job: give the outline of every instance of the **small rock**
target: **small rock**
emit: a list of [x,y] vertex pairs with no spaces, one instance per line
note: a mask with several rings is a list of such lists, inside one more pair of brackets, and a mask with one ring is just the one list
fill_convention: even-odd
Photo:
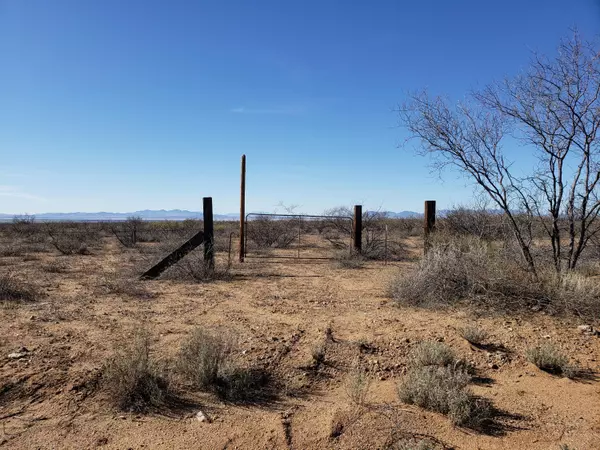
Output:
[[195,416],[197,421],[202,422],[206,422],[210,423],[210,421],[208,417],[201,411],[198,411]]
[[23,347],[20,348],[20,349],[16,351],[9,354],[8,353],[8,358],[13,359],[20,359],[28,355],[30,352],[27,348]]
[[543,338],[546,339],[550,339],[551,337],[551,335],[544,335]]
[[591,325],[587,325],[583,324],[585,325],[580,325],[576,328],[582,333],[593,333],[593,328]]

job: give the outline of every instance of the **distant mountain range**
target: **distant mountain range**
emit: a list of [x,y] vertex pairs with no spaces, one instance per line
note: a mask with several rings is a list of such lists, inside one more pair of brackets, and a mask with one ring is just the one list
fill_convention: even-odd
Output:
[[[146,210],[122,213],[114,212],[80,212],[58,213],[46,213],[34,214],[36,220],[41,221],[122,221],[126,220],[130,217],[139,217],[145,220],[154,220],[152,221],[168,220],[203,219],[202,212],[174,209],[176,210]],[[234,220],[240,215],[232,214],[226,214],[224,215],[214,214],[214,220]],[[0,221],[12,221],[15,215],[0,213]]]
[[[59,213],[43,213],[33,215],[37,221],[123,221],[132,216],[139,217],[145,220],[151,220],[155,221],[168,220],[203,219],[202,212],[175,209],[176,210],[146,210],[122,213],[110,212],[81,212]],[[409,218],[422,217],[423,214],[412,211],[390,212],[386,211],[385,213],[388,217],[397,218]],[[218,221],[237,220],[240,214],[233,213],[227,214],[215,214],[213,219]],[[0,222],[12,221],[15,215],[0,213]],[[444,214],[440,210],[438,214]]]

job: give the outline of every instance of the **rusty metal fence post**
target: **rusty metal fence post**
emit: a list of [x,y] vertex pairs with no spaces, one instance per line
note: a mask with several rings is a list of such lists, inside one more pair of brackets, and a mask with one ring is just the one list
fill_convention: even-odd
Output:
[[436,201],[431,200],[425,201],[424,214],[424,254],[428,254],[427,253],[431,246],[431,233],[435,230],[436,210]]
[[352,235],[353,237],[353,248],[357,253],[361,253],[362,249],[362,205],[354,205],[353,231]]
[[204,233],[204,237],[203,241],[204,245],[204,260],[210,270],[214,269],[214,231],[213,212],[212,197],[203,197],[203,211]]
[[245,235],[245,202],[246,180],[246,155],[242,155],[241,160],[241,172],[240,195],[240,222],[239,245],[239,261],[240,263],[244,262],[245,250],[245,242],[246,244]]

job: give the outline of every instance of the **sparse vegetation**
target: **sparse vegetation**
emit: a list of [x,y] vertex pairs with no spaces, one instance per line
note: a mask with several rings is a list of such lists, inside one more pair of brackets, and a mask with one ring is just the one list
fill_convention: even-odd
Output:
[[461,304],[512,313],[543,309],[554,314],[571,314],[594,319],[600,317],[600,283],[576,273],[569,273],[558,276],[552,271],[540,273],[537,280],[528,275],[517,266],[505,248],[497,248],[476,238],[461,238],[454,236],[438,235],[428,253],[413,271],[400,273],[390,284],[388,293],[398,304],[428,308]]
[[[403,243],[388,233],[388,238],[386,244],[386,229],[389,221],[385,214],[377,211],[364,211],[362,215],[362,234],[363,240],[362,244],[361,257],[370,260],[401,260],[407,258],[407,252]],[[322,232],[326,239],[337,249],[348,249],[348,240],[352,232],[352,221],[348,219],[354,216],[351,208],[347,207],[338,207],[325,211],[324,215],[329,216],[329,218],[323,221],[325,228]]]
[[287,248],[298,238],[298,229],[301,225],[299,219],[282,217],[276,220],[270,216],[260,216],[248,222],[247,231],[248,238],[260,249],[275,247],[276,248]]
[[442,448],[432,441],[428,439],[406,438],[395,442],[385,447],[386,450],[437,450]]
[[100,287],[105,293],[109,294],[126,296],[131,298],[148,299],[154,298],[156,296],[153,292],[149,291],[145,284],[138,279],[126,277],[121,277],[117,274],[111,273],[106,273],[103,278]]
[[461,360],[457,359],[453,351],[443,343],[425,341],[413,349],[409,356],[409,369],[398,389],[399,397],[401,401],[448,415],[453,424],[476,428],[491,418],[491,405],[486,400],[475,397],[467,387],[472,377],[469,373],[470,368]]
[[314,368],[318,369],[325,361],[327,346],[326,342],[319,342],[313,346],[311,353],[312,360]]
[[401,401],[444,414],[448,415],[454,425],[477,427],[490,418],[490,406],[485,400],[474,397],[467,387],[471,377],[462,369],[456,369],[451,366],[425,366],[411,368],[404,378],[399,387],[398,393]]
[[33,302],[38,298],[39,294],[36,288],[19,280],[12,275],[8,274],[0,275],[0,302],[6,302],[12,304],[24,302]]
[[91,255],[90,244],[93,240],[98,240],[98,235],[97,231],[87,224],[73,224],[47,223],[46,229],[52,245],[63,255]]
[[227,335],[223,337],[215,332],[211,332],[199,327],[194,329],[190,335],[182,344],[176,363],[177,370],[194,388],[215,393],[222,399],[234,403],[257,403],[269,399],[273,394],[268,387],[272,378],[266,370],[256,367],[237,367],[231,359],[231,350],[233,346],[233,339]]
[[359,269],[364,267],[365,261],[365,257],[355,252],[349,252],[348,250],[344,250],[337,253],[335,260],[336,266],[343,269]]
[[455,352],[443,342],[427,341],[422,342],[412,349],[409,356],[409,366],[416,367],[439,366],[439,367],[455,365],[458,361]]
[[165,272],[164,277],[173,280],[185,281],[199,283],[203,283],[221,280],[227,280],[231,279],[231,274],[228,268],[222,268],[218,266],[211,266],[204,258],[202,249],[196,249],[176,264],[172,266]]
[[128,248],[135,247],[138,242],[141,233],[143,229],[143,221],[141,217],[133,216],[127,218],[127,220],[123,222],[112,224],[110,228],[113,234],[117,239],[121,245]]
[[474,345],[483,345],[488,337],[487,331],[478,326],[474,325],[469,325],[460,330],[461,336],[468,342]]
[[276,395],[271,388],[272,381],[270,372],[263,368],[257,367],[228,367],[221,375],[216,386],[216,392],[221,399],[234,403],[259,403],[271,400]]
[[0,249],[0,256],[5,257],[19,257],[24,255],[25,251],[24,246],[16,242],[14,242]]
[[49,273],[65,273],[69,270],[68,269],[67,265],[63,262],[54,260],[44,265],[44,270]]
[[348,396],[353,403],[359,407],[365,405],[368,396],[372,378],[364,368],[356,361],[346,379],[346,391]]
[[[597,233],[600,202],[598,198],[598,162],[596,128],[588,125],[600,119],[600,100],[597,89],[600,79],[600,63],[597,47],[574,32],[570,37],[561,41],[556,56],[551,59],[534,53],[529,69],[515,76],[490,85],[470,95],[462,102],[453,105],[444,98],[431,96],[425,91],[414,93],[397,111],[410,136],[422,143],[421,152],[430,156],[437,169],[453,166],[463,173],[503,214],[517,244],[520,258],[532,278],[539,279],[540,267],[551,266],[557,275],[575,269],[591,237]],[[510,156],[505,152],[505,139],[510,134],[520,136],[526,150],[534,153],[536,164],[516,171]],[[536,248],[533,233],[536,221],[541,225],[547,242],[542,251]]]
[[170,394],[170,383],[165,370],[150,352],[150,338],[147,332],[137,332],[125,345],[116,350],[114,355],[105,366],[103,371],[102,384],[116,406],[125,411],[144,412],[154,408],[159,408],[165,405]]
[[574,376],[576,372],[575,368],[569,364],[569,358],[558,349],[553,343],[546,342],[527,350],[526,355],[528,361],[536,365],[540,369],[553,374],[560,375],[570,378]]
[[437,225],[438,231],[451,235],[460,236],[475,237],[486,242],[501,241],[505,239],[510,230],[508,228],[504,218],[500,213],[488,210],[485,204],[479,204],[474,207],[458,206],[447,212]]
[[227,361],[227,356],[231,344],[221,336],[207,331],[197,326],[182,344],[176,365],[181,374],[196,387],[200,389],[212,388],[218,384],[219,380],[219,376],[222,372]]

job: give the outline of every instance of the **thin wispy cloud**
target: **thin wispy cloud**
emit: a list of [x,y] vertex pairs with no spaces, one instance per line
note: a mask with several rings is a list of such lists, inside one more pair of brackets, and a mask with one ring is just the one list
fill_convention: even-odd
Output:
[[0,185],[0,197],[4,197],[19,198],[33,200],[42,201],[46,201],[46,199],[42,197],[32,194],[21,191],[19,186],[4,185]]

